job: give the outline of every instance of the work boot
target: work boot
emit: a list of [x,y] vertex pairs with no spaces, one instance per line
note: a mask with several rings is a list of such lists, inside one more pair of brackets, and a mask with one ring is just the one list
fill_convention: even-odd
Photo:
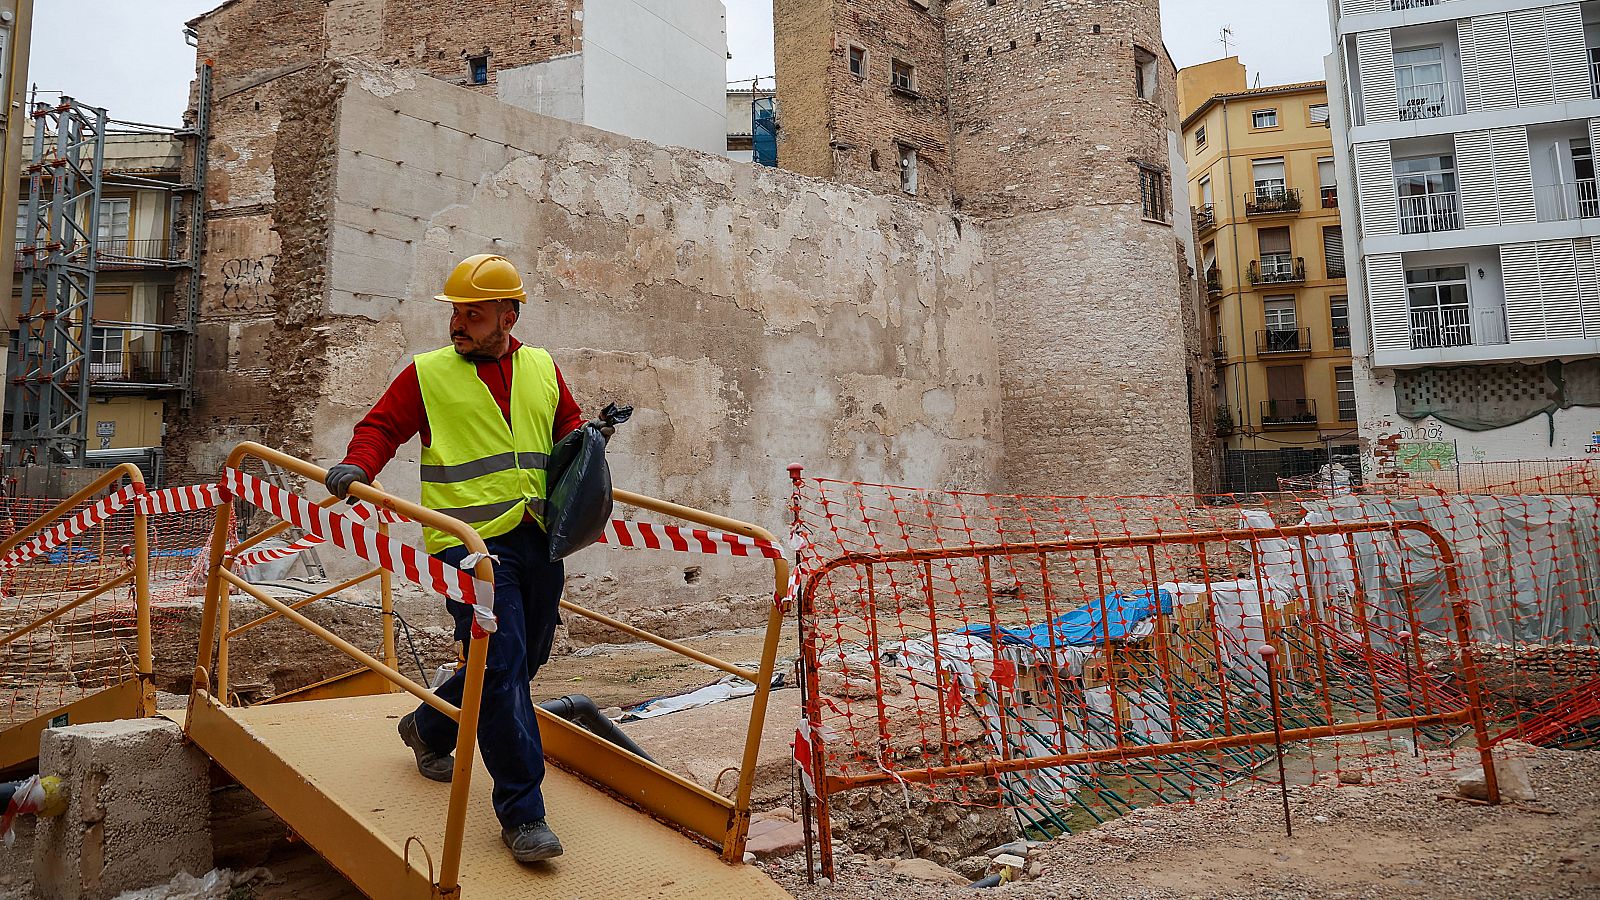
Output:
[[508,828],[502,830],[502,841],[510,848],[515,859],[520,862],[529,863],[561,856],[564,851],[558,838],[548,826],[544,817],[514,829]]
[[452,755],[434,753],[423,741],[416,724],[416,715],[414,711],[401,718],[398,727],[399,734],[403,742],[414,752],[419,773],[424,777],[437,782],[452,782],[454,762]]

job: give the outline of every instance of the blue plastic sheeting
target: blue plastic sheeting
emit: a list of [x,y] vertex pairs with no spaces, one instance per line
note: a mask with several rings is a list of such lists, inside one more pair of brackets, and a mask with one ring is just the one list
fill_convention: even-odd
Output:
[[[1105,597],[1104,604],[1092,602],[1059,617],[1047,626],[1042,624],[1031,629],[1000,629],[1000,641],[1007,644],[1023,644],[1045,651],[1049,651],[1053,630],[1055,647],[1105,644],[1108,638],[1107,631],[1101,620],[1102,608],[1110,621],[1109,640],[1125,640],[1135,627],[1156,614],[1156,603],[1148,589],[1131,593],[1113,592]],[[991,638],[991,627],[977,624],[957,632],[981,638]],[[1158,590],[1160,612],[1171,615],[1173,609],[1173,596],[1165,590]]]

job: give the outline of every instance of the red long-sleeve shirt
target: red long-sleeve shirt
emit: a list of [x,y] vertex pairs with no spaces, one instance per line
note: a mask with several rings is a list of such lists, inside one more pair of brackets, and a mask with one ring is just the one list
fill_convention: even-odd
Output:
[[[397,377],[370,412],[356,425],[343,462],[357,466],[374,479],[395,455],[399,447],[419,434],[424,445],[432,442],[416,368],[412,363]],[[512,336],[507,353],[497,361],[476,363],[477,373],[496,401],[509,425],[513,355],[522,344]],[[553,439],[558,441],[583,424],[582,413],[556,368],[559,397],[554,419]]]

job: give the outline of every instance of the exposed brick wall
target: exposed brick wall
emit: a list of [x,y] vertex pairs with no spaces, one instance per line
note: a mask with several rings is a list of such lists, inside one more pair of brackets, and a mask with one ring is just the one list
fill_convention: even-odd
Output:
[[[493,96],[499,70],[527,65],[581,51],[581,0],[387,0],[384,7],[381,58]],[[485,53],[489,54],[489,83],[476,86],[468,84],[467,59]]]
[[[830,3],[809,3],[802,0],[776,0],[774,7],[779,102],[786,134],[780,147],[779,165],[797,172],[827,177],[884,193],[901,193],[900,147],[914,148],[917,155],[917,195],[942,203],[949,198],[949,125],[941,0],[934,0],[926,11],[906,0],[836,0]],[[895,59],[913,66],[914,92],[893,89],[890,66]],[[866,50],[866,71],[861,77],[850,73],[849,47]]]

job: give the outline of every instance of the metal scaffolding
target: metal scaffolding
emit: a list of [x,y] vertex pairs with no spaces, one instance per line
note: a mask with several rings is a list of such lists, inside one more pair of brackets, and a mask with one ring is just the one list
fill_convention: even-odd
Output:
[[56,106],[39,105],[33,112],[32,156],[27,171],[29,192],[21,223],[26,231],[16,256],[21,275],[17,335],[11,351],[7,406],[11,422],[7,467],[26,464],[83,465],[86,456],[89,391],[89,362],[96,276],[99,264],[97,243],[107,121],[106,111],[63,96]]

